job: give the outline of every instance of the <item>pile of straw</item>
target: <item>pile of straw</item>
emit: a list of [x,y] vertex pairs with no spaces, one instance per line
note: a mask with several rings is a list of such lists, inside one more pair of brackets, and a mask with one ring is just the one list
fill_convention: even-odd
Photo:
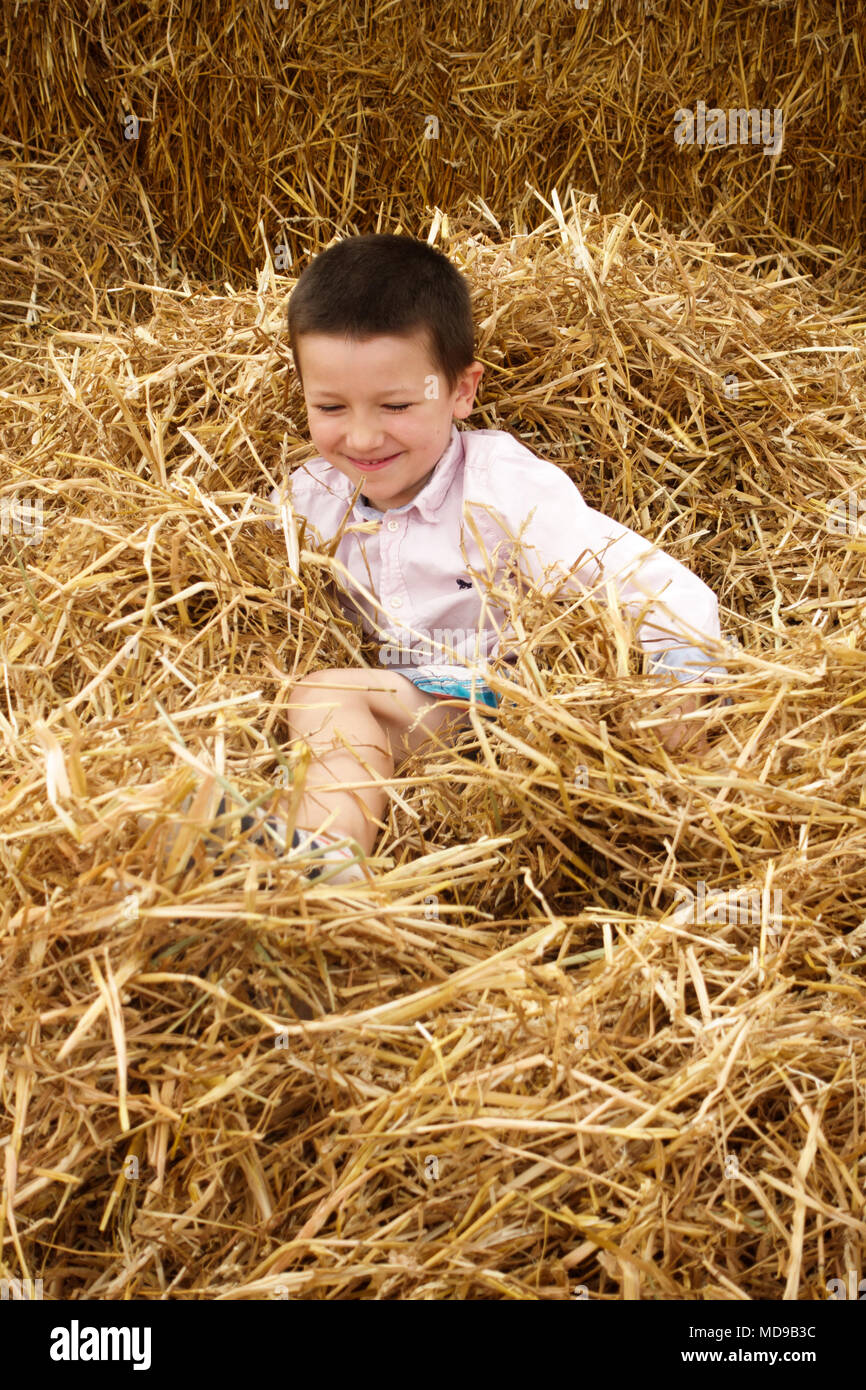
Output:
[[42,503],[43,535],[8,534],[1,543],[0,838],[5,1173],[2,1272],[43,1279],[46,1298],[119,1298],[825,1298],[827,1280],[857,1269],[864,1235],[863,948],[866,943],[863,531],[832,529],[834,497],[864,494],[863,330],[838,285],[665,231],[646,208],[605,217],[574,196],[549,203],[529,234],[497,239],[437,214],[429,233],[473,280],[485,383],[471,426],[507,429],[570,473],[589,502],[662,544],[720,595],[732,706],[708,705],[689,722],[709,734],[709,751],[665,753],[654,732],[677,697],[644,681],[622,616],[598,603],[530,599],[512,617],[525,642],[496,719],[479,714],[453,747],[427,744],[395,781],[374,886],[304,885],[264,851],[217,864],[182,820],[185,794],[211,777],[252,802],[303,772],[303,751],[289,742],[284,711],[293,680],[315,666],[376,664],[375,650],[341,615],[328,562],[300,537],[299,579],[266,497],[284,469],[310,455],[286,342],[285,307],[291,284],[267,257],[254,289],[149,284],[154,311],[148,322],[40,323],[8,330],[0,374],[0,495]]
[[133,318],[146,318],[154,310],[148,284],[168,284],[181,277],[176,258],[164,254],[161,238],[167,236],[136,177],[83,136],[52,152],[39,145],[24,159],[22,142],[0,138],[0,325],[4,331],[20,327],[77,329],[118,328]]
[[[762,256],[783,249],[818,267],[831,246],[863,251],[862,129],[866,115],[861,0],[773,0],[741,6],[673,0],[548,0],[528,6],[475,6],[456,0],[420,7],[371,3],[360,17],[351,2],[319,7],[274,0],[244,7],[235,0],[163,0],[159,5],[45,2],[7,7],[0,130],[15,130],[29,158],[37,148],[66,153],[71,141],[90,147],[116,169],[112,181],[140,191],[152,220],[203,276],[221,281],[259,268],[266,239],[286,243],[292,264],[338,230],[419,225],[426,208],[474,208],[482,228],[488,207],[528,231],[535,215],[531,185],[594,191],[603,212],[617,211],[642,196],[669,227],[710,235],[717,245]],[[762,144],[725,137],[722,144],[675,144],[677,111],[696,110],[702,101],[708,110],[780,112],[783,132],[768,156]]]

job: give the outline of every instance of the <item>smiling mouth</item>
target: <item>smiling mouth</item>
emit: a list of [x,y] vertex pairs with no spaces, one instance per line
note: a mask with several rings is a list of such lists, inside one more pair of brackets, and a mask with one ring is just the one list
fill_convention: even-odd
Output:
[[358,468],[367,471],[382,468],[393,461],[400,456],[399,453],[391,456],[387,456],[383,459],[375,460],[361,460],[349,457],[350,464]]

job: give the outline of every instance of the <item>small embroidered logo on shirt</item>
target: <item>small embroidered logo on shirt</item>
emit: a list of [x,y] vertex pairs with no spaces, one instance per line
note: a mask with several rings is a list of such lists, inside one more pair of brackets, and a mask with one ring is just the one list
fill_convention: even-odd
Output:
[[471,581],[468,581],[463,579],[457,578],[456,582],[459,588],[463,589],[467,589],[472,587]]

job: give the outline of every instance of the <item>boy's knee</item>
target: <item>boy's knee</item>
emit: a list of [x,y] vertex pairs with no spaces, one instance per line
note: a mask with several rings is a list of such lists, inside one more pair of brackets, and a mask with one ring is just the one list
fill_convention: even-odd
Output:
[[323,688],[339,692],[340,696],[357,694],[371,702],[383,696],[393,696],[402,691],[404,683],[413,692],[412,684],[403,677],[378,668],[336,667],[313,670],[298,678],[293,687],[292,694],[305,688]]
[[345,709],[351,701],[341,689],[334,670],[321,669],[309,672],[297,679],[289,693],[287,704],[294,719],[303,719],[305,726],[310,719],[331,720],[338,709]]
[[356,708],[371,714],[376,713],[376,704],[379,693],[377,683],[365,681],[366,673],[356,668],[327,668],[311,671],[296,680],[288,697],[289,706],[306,713],[318,712],[327,719],[333,718],[337,711],[350,712]]
[[308,672],[296,680],[291,691],[290,697],[299,691],[318,689],[323,687],[337,690],[347,685],[345,678],[351,672],[346,668],[322,668]]

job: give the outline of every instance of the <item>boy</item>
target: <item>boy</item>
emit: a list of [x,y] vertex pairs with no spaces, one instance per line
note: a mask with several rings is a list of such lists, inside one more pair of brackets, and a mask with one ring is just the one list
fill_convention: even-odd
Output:
[[[571,593],[615,577],[622,602],[645,612],[639,633],[643,647],[682,680],[726,673],[693,644],[705,637],[719,639],[718,603],[712,591],[689,570],[620,524],[589,508],[564,470],[536,456],[504,431],[459,432],[454,422],[469,417],[484,367],[474,358],[474,330],[467,282],[443,254],[426,244],[403,236],[369,235],[344,240],[316,256],[298,280],[287,311],[290,341],[318,457],[293,471],[277,504],[289,500],[324,545],[340,534],[335,553],[345,610],[382,638],[380,670],[351,667],[314,671],[298,681],[289,699],[289,730],[313,749],[291,847],[316,852],[333,868],[329,881],[363,876],[347,837],[371,854],[388,800],[381,782],[430,735],[465,727],[473,689],[477,708],[499,703],[479,674],[495,648],[505,614],[486,601],[472,571],[501,581],[519,562],[515,537],[521,532],[523,566],[542,589],[548,566],[571,571]],[[268,834],[285,844],[288,800],[284,797],[280,813],[263,823],[242,822],[254,840]],[[666,743],[674,748],[683,730],[666,725]]]

